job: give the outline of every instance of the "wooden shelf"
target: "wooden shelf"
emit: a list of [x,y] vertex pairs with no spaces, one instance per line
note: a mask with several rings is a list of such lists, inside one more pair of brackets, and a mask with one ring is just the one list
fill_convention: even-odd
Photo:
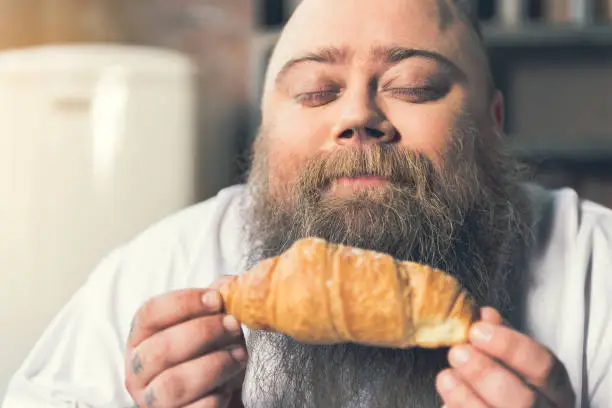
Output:
[[483,34],[488,48],[503,48],[514,47],[518,48],[565,47],[612,47],[612,24],[581,26],[566,24],[528,24],[514,28],[504,27],[496,24],[483,26]]

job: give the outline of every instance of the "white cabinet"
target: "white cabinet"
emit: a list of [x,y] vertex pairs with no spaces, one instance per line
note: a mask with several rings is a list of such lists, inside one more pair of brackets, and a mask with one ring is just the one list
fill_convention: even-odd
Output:
[[10,374],[16,369],[50,320],[83,282],[96,263],[109,251],[164,216],[194,203],[196,187],[196,130],[194,68],[189,60],[180,54],[159,49],[108,45],[40,47],[0,53],[0,328],[0,401]]

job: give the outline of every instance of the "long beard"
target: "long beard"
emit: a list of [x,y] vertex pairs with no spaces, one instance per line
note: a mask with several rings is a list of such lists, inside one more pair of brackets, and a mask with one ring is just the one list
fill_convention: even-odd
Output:
[[[517,181],[517,164],[492,142],[485,147],[472,127],[465,126],[454,136],[456,141],[446,153],[443,168],[436,168],[426,157],[392,146],[374,146],[316,157],[305,164],[294,184],[271,187],[264,133],[256,143],[254,160],[249,179],[250,199],[246,215],[250,266],[266,258],[279,255],[300,238],[318,236],[329,241],[388,253],[398,259],[416,261],[442,269],[455,276],[480,304],[496,307],[505,316],[510,315],[512,302],[508,282],[524,264],[520,260],[528,235],[527,203],[520,191]],[[245,405],[254,408],[311,408],[438,407],[442,404],[435,390],[435,375],[446,366],[447,349],[426,350],[422,349],[394,350],[350,344],[319,346],[300,344],[281,334],[255,331],[249,335],[248,345],[251,358],[245,384]],[[347,198],[332,197],[327,192],[335,179],[360,175],[384,176],[388,183],[382,188],[367,190]]]

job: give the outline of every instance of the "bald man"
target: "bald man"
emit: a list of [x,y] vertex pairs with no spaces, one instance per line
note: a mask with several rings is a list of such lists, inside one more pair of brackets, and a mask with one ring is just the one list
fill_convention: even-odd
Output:
[[[581,199],[571,190],[550,191],[520,182],[520,166],[504,152],[502,98],[492,82],[485,52],[471,12],[462,2],[447,0],[305,0],[286,26],[269,65],[262,102],[262,123],[247,184],[224,189],[214,198],[164,220],[108,256],[55,319],[12,380],[4,408],[52,407],[327,408],[394,408],[447,406],[451,408],[608,407],[612,405],[612,211]],[[247,330],[225,313],[217,290],[225,275],[238,274],[265,258],[279,254],[299,238],[316,235],[332,241],[388,253],[398,258],[425,263],[452,272],[483,306],[482,319],[473,326],[468,343],[448,349],[387,349],[351,344],[327,346],[301,344],[281,334]]]

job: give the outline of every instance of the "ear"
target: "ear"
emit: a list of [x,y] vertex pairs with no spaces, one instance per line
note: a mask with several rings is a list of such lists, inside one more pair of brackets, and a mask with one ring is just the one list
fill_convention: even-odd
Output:
[[505,122],[504,111],[505,108],[504,103],[504,97],[500,90],[496,90],[493,95],[491,99],[491,116],[493,120],[494,125],[497,126],[500,131],[503,131]]

